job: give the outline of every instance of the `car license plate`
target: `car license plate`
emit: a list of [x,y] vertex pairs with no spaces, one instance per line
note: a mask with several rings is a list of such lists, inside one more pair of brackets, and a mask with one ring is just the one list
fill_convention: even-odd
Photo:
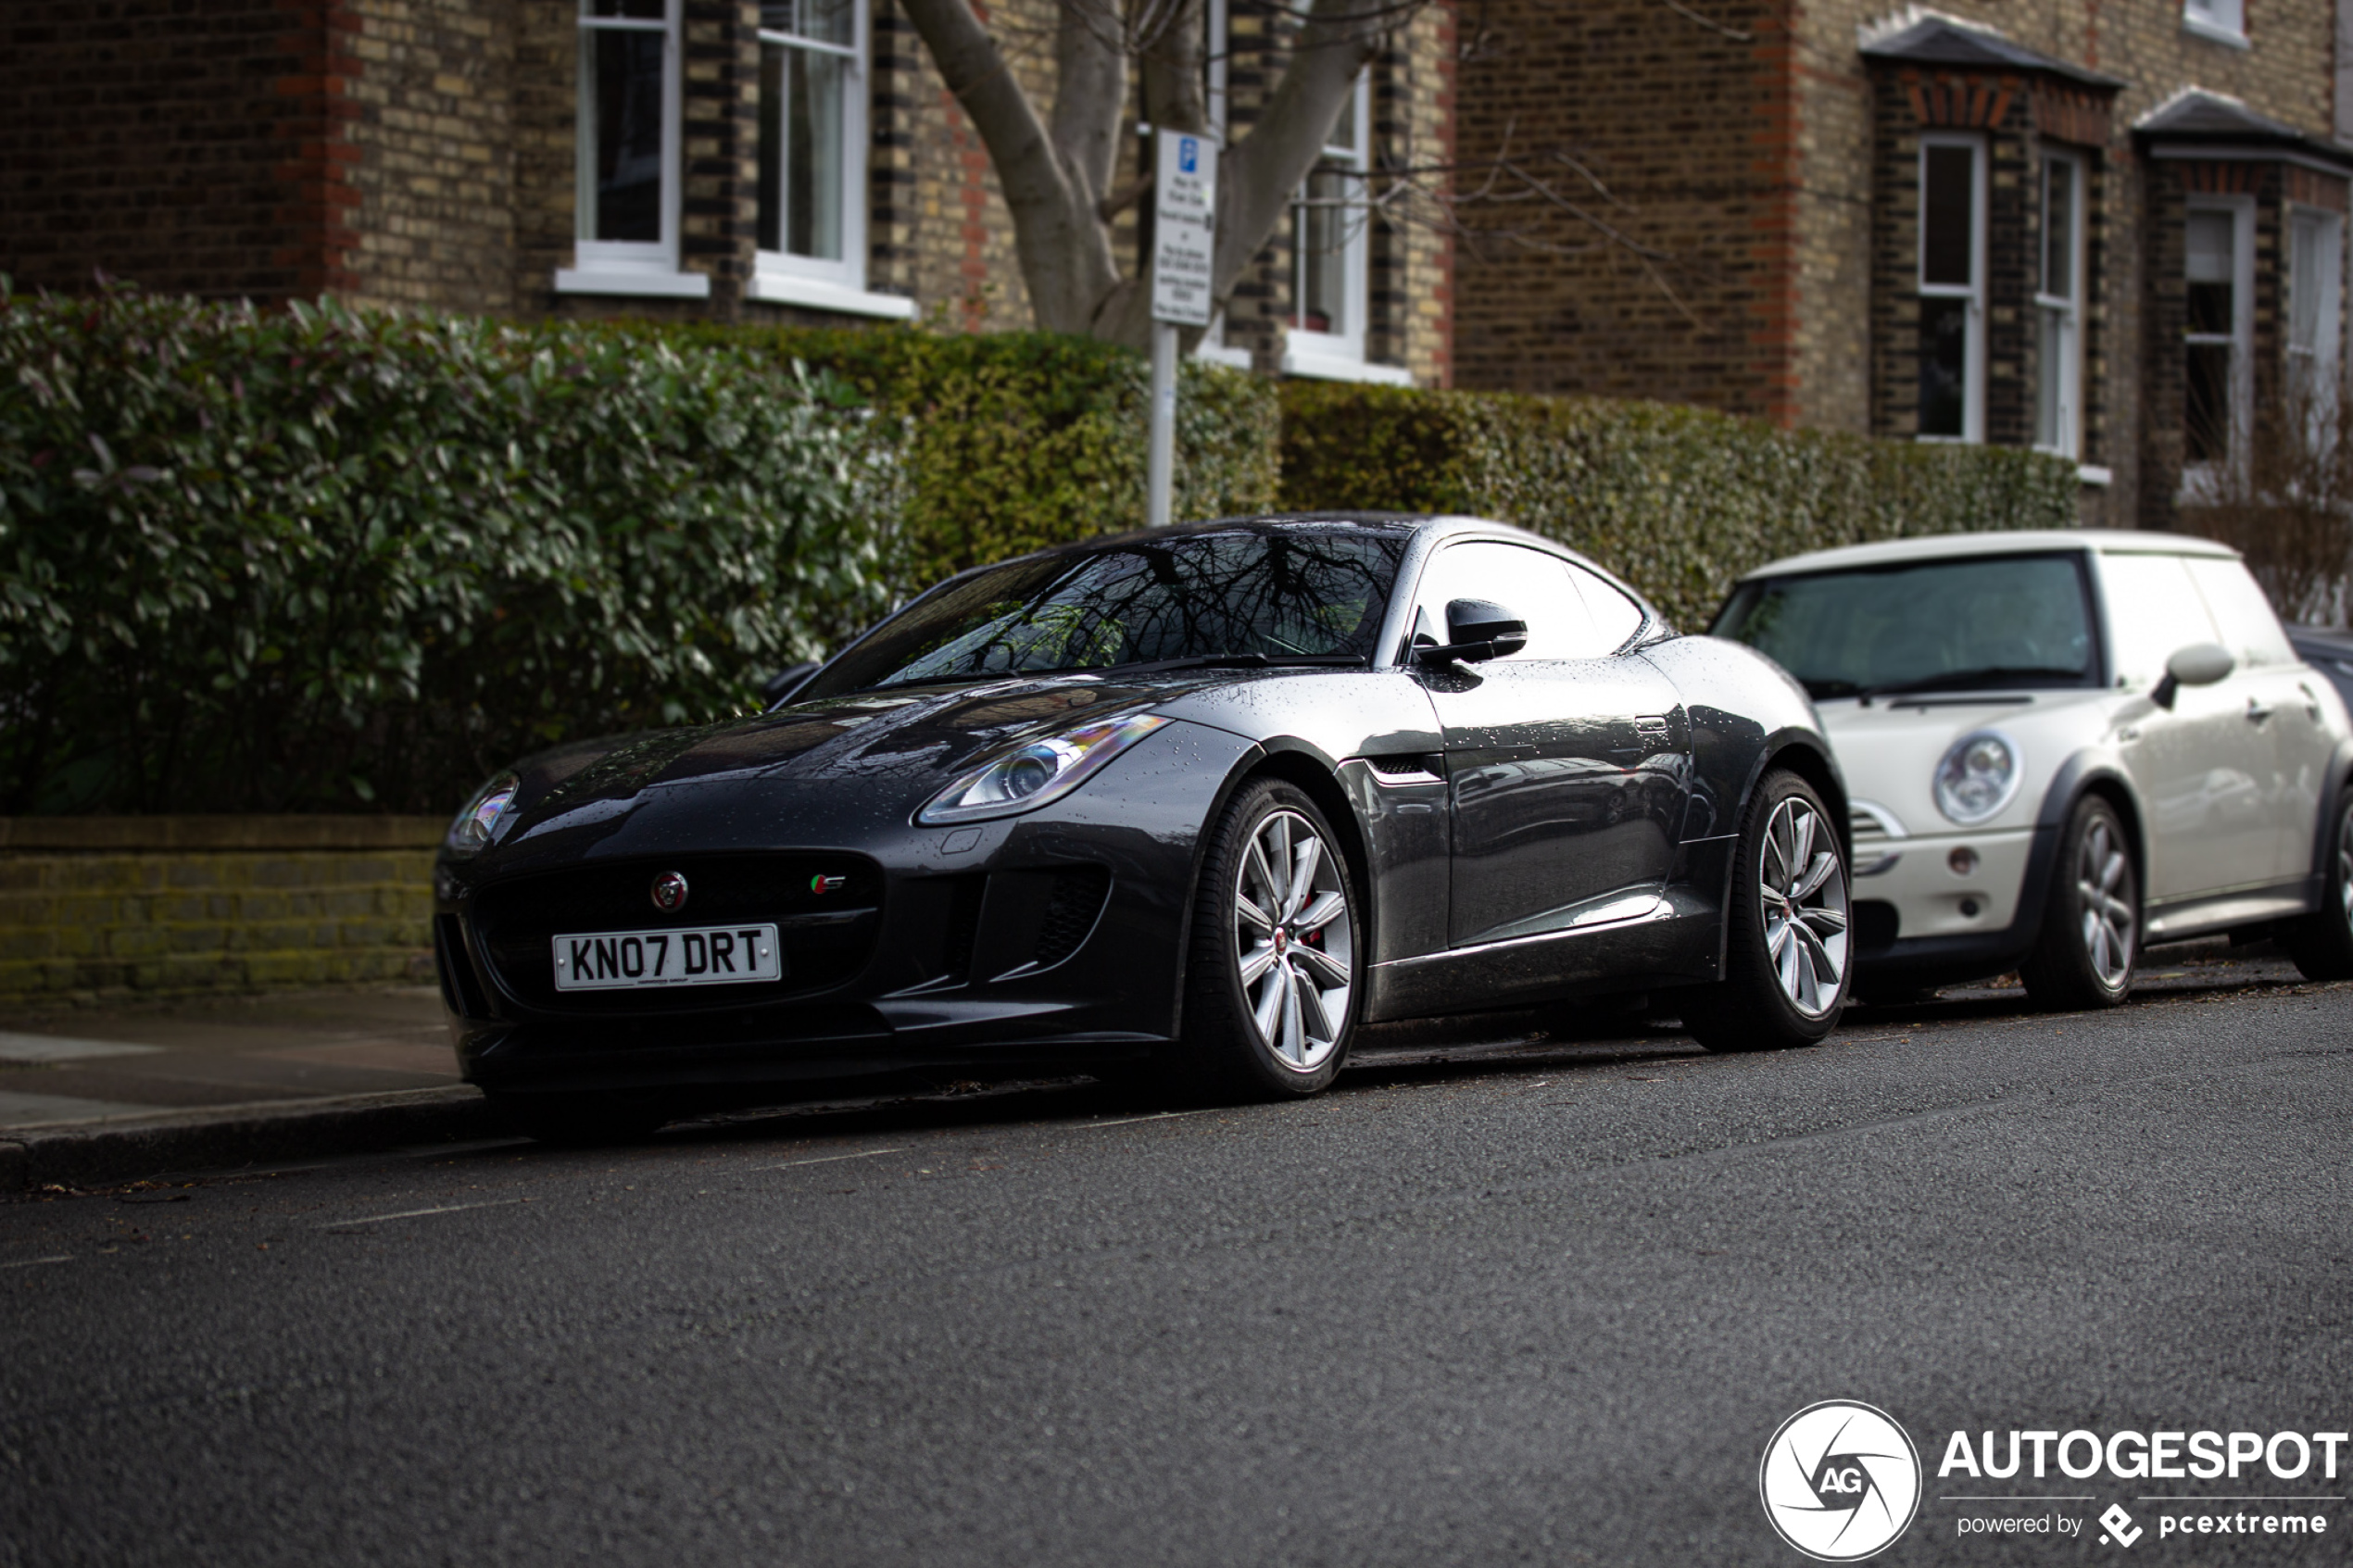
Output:
[[553,939],[556,989],[565,991],[711,985],[779,980],[784,973],[775,924],[748,924],[739,926],[629,931],[556,935]]

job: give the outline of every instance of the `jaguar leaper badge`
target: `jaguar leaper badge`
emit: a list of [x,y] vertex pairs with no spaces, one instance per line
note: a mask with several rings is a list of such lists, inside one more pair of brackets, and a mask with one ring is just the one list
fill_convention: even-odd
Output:
[[687,880],[682,873],[672,871],[660,873],[653,880],[650,889],[651,901],[658,909],[665,913],[675,913],[684,909],[687,901],[689,891]]

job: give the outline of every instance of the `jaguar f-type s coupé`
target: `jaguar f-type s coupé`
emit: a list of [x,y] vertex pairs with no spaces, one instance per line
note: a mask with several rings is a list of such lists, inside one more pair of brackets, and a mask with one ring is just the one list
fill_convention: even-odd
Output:
[[527,1131],[600,1137],[652,1127],[688,1103],[785,1098],[793,1083],[912,1073],[958,1080],[1052,1071],[1164,1080],[1189,1094],[1288,1097],[1328,1085],[1364,1022],[1660,991],[1704,1044],[1721,1048],[1806,1045],[1830,1031],[1848,996],[1848,802],[1806,692],[1750,648],[1677,633],[1638,595],[1586,559],[1530,533],[1479,520],[1324,516],[1220,521],[1076,544],[962,573],[876,625],[759,716],[555,749],[493,779],[456,819],[437,867],[436,954],[461,1068]]

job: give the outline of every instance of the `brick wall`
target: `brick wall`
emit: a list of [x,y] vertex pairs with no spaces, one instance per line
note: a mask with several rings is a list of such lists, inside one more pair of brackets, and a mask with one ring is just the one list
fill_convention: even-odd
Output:
[[88,288],[94,268],[168,292],[275,299],[354,287],[346,106],[340,94],[351,67],[352,7],[277,0],[10,0],[0,19],[0,266],[20,287]]
[[431,981],[431,866],[444,824],[439,819],[232,818],[0,819],[0,996],[157,994],[367,981]]
[[1662,398],[1755,415],[1790,416],[1788,251],[1795,237],[1788,180],[1790,41],[1780,0],[1692,0],[1697,21],[1650,0],[1593,0],[1569,7],[1531,0],[1497,0],[1463,13],[1457,132],[1460,187],[1473,188],[1506,160],[1526,176],[1498,170],[1494,192],[1512,200],[1464,205],[1454,282],[1454,380],[1464,387]]

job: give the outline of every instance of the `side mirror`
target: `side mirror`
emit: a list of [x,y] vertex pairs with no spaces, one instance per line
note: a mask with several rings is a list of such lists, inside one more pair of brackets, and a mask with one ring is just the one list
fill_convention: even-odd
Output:
[[1482,661],[1520,652],[1527,643],[1527,624],[1505,607],[1491,601],[1455,598],[1446,605],[1448,642],[1445,646],[1420,646],[1416,651],[1417,659],[1426,665],[1457,659],[1468,662]]
[[783,703],[821,667],[816,661],[804,661],[788,667],[772,676],[762,684],[761,691],[766,706],[772,709]]
[[2227,677],[2235,667],[2235,659],[2228,650],[2214,643],[2198,643],[2181,647],[2168,659],[2164,675],[2150,693],[2151,701],[2171,711],[2180,687],[2214,684]]

